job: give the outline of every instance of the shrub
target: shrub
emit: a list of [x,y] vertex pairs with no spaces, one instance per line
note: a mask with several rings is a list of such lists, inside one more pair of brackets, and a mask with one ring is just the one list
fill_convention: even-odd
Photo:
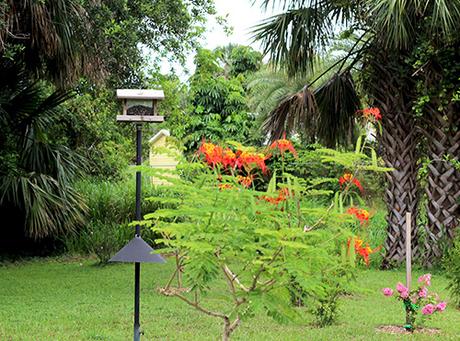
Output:
[[[431,274],[426,274],[418,278],[419,286],[411,291],[401,283],[396,284],[396,289],[398,293],[395,297],[403,303],[406,315],[406,321],[404,328],[409,331],[413,331],[422,322],[418,320],[419,314],[421,311],[421,319],[427,319],[432,315],[444,311],[446,307],[447,303],[443,301],[440,301],[439,294],[428,292],[428,288],[431,284]],[[388,297],[393,296],[394,291],[390,288],[383,288],[382,291],[384,295]]]
[[[77,189],[85,199],[89,209],[84,226],[75,235],[69,235],[64,238],[64,243],[68,252],[72,253],[89,254],[95,254],[101,264],[107,263],[110,257],[125,245],[134,236],[134,227],[128,225],[135,219],[135,182],[132,176],[128,180],[120,181],[107,181],[95,180],[83,181],[77,184]],[[142,198],[153,195],[157,195],[158,190],[151,186],[149,177],[145,176],[143,179],[143,189]],[[153,202],[142,199],[142,212],[150,212],[154,210],[158,207],[158,202]],[[150,229],[143,229],[142,234],[144,240],[151,244],[156,237]]]
[[[294,280],[300,293],[315,297],[328,298],[322,304],[324,312],[319,312],[325,325],[335,319],[338,295],[325,295],[334,291],[329,289],[331,283],[323,278],[335,271],[341,260],[338,246],[346,243],[346,232],[340,229],[340,221],[343,215],[332,212],[325,207],[310,208],[307,197],[324,193],[314,188],[320,181],[307,181],[282,172],[278,178],[276,171],[270,172],[264,161],[279,153],[282,159],[287,151],[294,151],[290,142],[283,139],[269,147],[271,156],[262,151],[233,144],[237,149],[226,148],[206,142],[202,143],[199,153],[209,167],[187,179],[163,177],[173,184],[169,196],[150,199],[174,206],[145,215],[144,223],[163,236],[158,241],[166,246],[161,252],[174,253],[176,260],[176,267],[165,287],[159,289],[164,295],[177,297],[202,313],[221,319],[224,325],[223,339],[227,340],[242,321],[262,311],[279,321],[287,321],[298,317],[299,313],[292,304],[290,288]],[[220,307],[216,304],[211,310],[202,299],[211,290],[217,291],[223,303]],[[273,174],[265,192],[261,192],[256,189],[267,174]],[[226,287],[221,286],[221,281],[226,282]]]
[[341,292],[340,288],[332,286],[327,288],[324,295],[317,298],[317,302],[315,308],[312,312],[315,317],[316,323],[319,327],[325,327],[331,325],[335,323],[337,319],[339,311],[338,308],[339,300]]

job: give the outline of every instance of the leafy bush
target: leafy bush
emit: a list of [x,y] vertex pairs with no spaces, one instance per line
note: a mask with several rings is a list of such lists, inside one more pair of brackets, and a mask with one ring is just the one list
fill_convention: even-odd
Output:
[[456,306],[460,308],[460,239],[458,236],[454,244],[450,249],[444,259],[443,263],[446,276],[449,280],[448,288],[452,297],[454,302],[455,302]]
[[[95,254],[102,264],[107,262],[111,256],[127,243],[134,236],[134,227],[128,225],[135,219],[135,181],[131,175],[129,180],[119,181],[102,181],[98,180],[82,181],[77,184],[77,189],[85,199],[89,209],[88,215],[83,228],[79,230],[76,235],[69,235],[64,238],[64,242],[68,251],[72,253]],[[149,182],[149,177],[144,177],[142,198],[153,195],[157,195],[157,191]],[[142,200],[142,212],[150,212],[158,207],[158,203],[145,200]],[[148,229],[143,229],[142,234],[143,238],[151,244],[155,238],[154,233]]]
[[[318,312],[323,318],[322,324],[330,323],[335,319],[337,295],[327,295],[332,284],[324,279],[337,271],[341,261],[340,248],[346,241],[347,232],[342,230],[343,214],[334,212],[323,206],[312,208],[307,198],[313,195],[330,194],[315,188],[330,179],[301,179],[281,171],[279,177],[274,169],[265,192],[258,191],[255,183],[263,181],[269,172],[264,161],[271,157],[283,157],[289,153],[296,153],[290,141],[284,139],[277,141],[269,147],[269,152],[232,143],[233,149],[203,142],[199,149],[199,154],[209,166],[203,169],[191,164],[194,176],[186,179],[163,177],[172,183],[169,195],[151,199],[171,206],[146,215],[144,223],[162,236],[158,241],[166,246],[161,252],[173,253],[176,258],[176,268],[166,286],[160,290],[164,295],[177,297],[202,312],[223,320],[224,326],[223,340],[227,340],[241,321],[263,311],[280,322],[298,318],[299,313],[292,304],[292,282],[300,292],[314,298],[324,297],[328,300],[322,302],[324,312]],[[211,290],[218,290],[223,302],[220,310],[206,308],[202,298]],[[225,290],[219,283],[219,279],[227,284]],[[228,305],[233,307],[228,314]],[[162,177],[161,173],[156,172],[158,177]]]
[[314,314],[316,322],[319,327],[325,327],[331,325],[335,323],[337,319],[339,310],[338,309],[339,300],[341,291],[338,287],[330,287],[326,289],[324,296],[318,298],[316,305],[312,313]]

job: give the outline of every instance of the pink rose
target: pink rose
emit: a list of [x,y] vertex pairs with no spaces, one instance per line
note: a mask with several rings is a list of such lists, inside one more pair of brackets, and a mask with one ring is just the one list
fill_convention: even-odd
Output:
[[400,292],[400,297],[404,299],[408,298],[409,296],[409,291],[407,290],[403,290],[405,291]]
[[383,288],[382,291],[384,295],[388,297],[388,296],[392,296],[393,294],[393,290],[390,288]]
[[425,274],[421,276],[420,276],[418,280],[419,283],[423,283],[424,285],[429,286],[431,285],[431,274]]
[[403,284],[399,282],[396,287],[397,291],[401,294],[402,292],[406,292],[408,291],[408,287],[407,289]]
[[422,314],[425,315],[429,315],[433,314],[436,310],[436,307],[432,304],[429,304],[425,305],[422,309]]
[[418,294],[420,298],[426,298],[427,296],[427,289],[426,287],[422,287],[419,291]]
[[443,301],[443,302],[438,303],[436,306],[436,310],[441,312],[445,310],[447,305],[447,303]]

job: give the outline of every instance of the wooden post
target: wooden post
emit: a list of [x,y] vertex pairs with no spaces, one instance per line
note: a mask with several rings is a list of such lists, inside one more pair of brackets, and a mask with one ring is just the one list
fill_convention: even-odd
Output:
[[412,253],[411,244],[411,233],[412,221],[412,217],[410,212],[407,212],[406,215],[406,268],[406,286],[409,290],[410,292],[411,280],[411,257]]
[[[407,211],[406,216],[406,239],[405,243],[406,247],[406,286],[410,293],[411,281],[411,257],[412,253],[411,242],[411,234],[412,220],[411,213]],[[414,311],[408,306],[405,300],[406,320],[406,324],[404,327],[407,331],[413,332],[414,315]]]

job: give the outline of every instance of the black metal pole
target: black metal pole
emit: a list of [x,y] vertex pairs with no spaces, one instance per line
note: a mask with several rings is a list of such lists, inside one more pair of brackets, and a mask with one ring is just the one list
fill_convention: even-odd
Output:
[[[134,341],[140,341],[140,263],[136,262],[135,265],[135,291],[134,314]],[[136,175],[136,220],[141,220],[141,172],[137,170]],[[142,127],[140,123],[135,127],[137,128],[136,135],[136,145],[137,149],[136,158],[136,165],[142,165]],[[139,223],[136,227],[136,236],[140,236],[140,226]]]

